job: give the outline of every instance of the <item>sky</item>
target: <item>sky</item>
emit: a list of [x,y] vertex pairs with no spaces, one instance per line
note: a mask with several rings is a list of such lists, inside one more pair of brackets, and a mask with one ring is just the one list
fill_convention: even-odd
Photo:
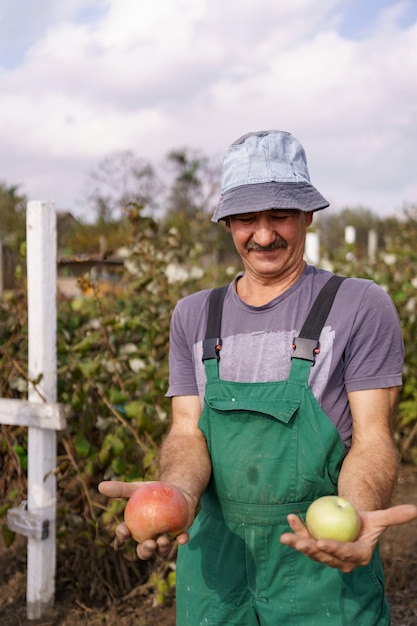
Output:
[[16,186],[30,200],[54,201],[56,208],[84,216],[83,192],[89,173],[104,159],[117,152],[128,150],[149,162],[158,163],[173,149],[191,148],[220,162],[228,145],[246,132],[275,128],[291,132],[300,140],[306,150],[312,182],[331,203],[330,210],[363,207],[383,217],[402,213],[404,207],[417,202],[417,0],[97,0],[0,0],[0,183]]

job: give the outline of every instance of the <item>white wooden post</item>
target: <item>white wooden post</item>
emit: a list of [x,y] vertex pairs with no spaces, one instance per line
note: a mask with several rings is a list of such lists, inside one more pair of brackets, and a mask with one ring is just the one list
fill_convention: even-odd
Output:
[[368,257],[371,262],[375,262],[378,246],[378,238],[377,231],[374,229],[370,229],[368,232]]
[[320,242],[318,233],[314,232],[307,232],[306,236],[304,257],[307,262],[317,266],[320,260]]
[[[27,206],[27,260],[28,304],[28,371],[30,380],[35,380],[41,375],[40,383],[28,390],[28,401],[35,403],[55,403],[57,383],[56,366],[56,291],[57,287],[56,250],[56,216],[54,207],[51,203],[29,202]],[[57,439],[55,430],[33,427],[29,427],[28,436],[28,513],[40,516],[49,523],[47,537],[41,538],[28,537],[27,588],[27,619],[36,619],[42,616],[44,609],[53,605],[55,592],[56,550],[56,469]]]
[[28,371],[29,379],[36,382],[29,387],[27,400],[0,399],[0,424],[28,426],[28,499],[18,507],[9,509],[7,513],[7,522],[10,529],[28,537],[27,572],[27,616],[29,620],[40,618],[45,610],[54,604],[56,560],[56,431],[65,428],[66,422],[63,407],[56,403],[57,374],[56,369],[56,321],[57,317],[56,302],[57,280],[56,257],[56,216],[53,204],[38,201],[27,203],[27,272],[28,294]]
[[356,241],[356,229],[354,226],[348,225],[345,228],[345,242],[348,244],[354,244]]
[[0,399],[0,423],[28,426],[28,498],[17,508],[8,509],[7,520],[9,528],[28,537],[27,564],[27,616],[29,620],[40,618],[45,609],[53,605],[55,592],[56,550],[56,456],[57,452],[56,431],[65,427],[64,409],[56,403],[57,376],[56,371],[56,292],[57,288],[56,249],[56,216],[53,204],[38,201],[27,203],[27,273],[28,295],[28,375],[30,380],[37,382],[29,386],[28,400]]

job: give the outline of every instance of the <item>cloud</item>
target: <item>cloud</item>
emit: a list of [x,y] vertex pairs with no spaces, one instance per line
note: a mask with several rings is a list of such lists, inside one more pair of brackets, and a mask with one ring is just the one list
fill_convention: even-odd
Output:
[[53,0],[38,0],[34,2],[27,0],[17,2],[13,0],[2,0],[0,11],[0,64],[9,67],[14,67],[23,61],[26,50],[47,32],[49,27],[67,19],[78,20],[93,20],[102,13],[107,3],[99,0],[61,0],[57,2]]
[[[248,130],[280,128],[293,132],[306,147],[313,182],[337,206],[363,204],[385,213],[417,199],[414,171],[414,148],[417,138],[417,99],[416,68],[417,21],[405,20],[410,4],[399,1],[367,15],[366,36],[354,37],[351,14],[349,31],[346,25],[350,2],[338,0],[285,0],[278,2],[243,0],[160,0],[149,4],[130,0],[43,2],[36,22],[20,36],[23,53],[19,64],[0,66],[0,139],[3,147],[0,164],[9,184],[22,183],[22,190],[31,197],[54,198],[59,206],[72,209],[88,170],[113,151],[129,149],[150,160],[162,158],[171,148],[187,146],[198,148],[207,154],[220,156],[230,142]],[[7,16],[0,12],[0,33],[18,18],[16,3],[5,2]],[[33,10],[32,2],[25,0],[29,12]]]

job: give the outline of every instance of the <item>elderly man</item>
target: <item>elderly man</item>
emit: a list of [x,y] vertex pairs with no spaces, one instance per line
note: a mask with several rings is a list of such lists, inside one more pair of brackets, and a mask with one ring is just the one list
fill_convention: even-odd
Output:
[[[410,505],[388,508],[397,474],[397,454],[391,431],[391,420],[402,379],[403,347],[397,312],[387,294],[372,281],[353,278],[341,279],[305,263],[303,256],[307,227],[312,223],[314,212],[328,207],[328,201],[311,185],[304,148],[290,133],[275,130],[249,133],[230,145],[223,162],[221,199],[212,221],[223,221],[242,260],[244,271],[223,290],[204,290],[178,301],[171,322],[169,395],[172,399],[172,426],[161,448],[160,479],[179,487],[189,503],[189,524],[178,536],[177,585],[177,626],[325,625],[389,626],[390,612],[384,594],[383,574],[378,549],[378,538],[387,526],[417,518],[417,508]],[[337,494],[350,500],[361,514],[361,530],[354,543],[312,538],[301,520],[311,502],[319,496]],[[167,555],[171,543],[165,535],[138,545],[138,556]],[[108,496],[127,497],[141,484],[101,483],[100,490]],[[130,537],[124,524],[116,530],[121,541]]]

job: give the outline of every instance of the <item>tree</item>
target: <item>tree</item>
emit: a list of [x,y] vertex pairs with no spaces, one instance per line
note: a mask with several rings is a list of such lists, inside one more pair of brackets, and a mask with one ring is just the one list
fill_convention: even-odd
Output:
[[183,149],[179,150],[172,150],[167,156],[167,162],[172,167],[174,174],[174,178],[169,194],[167,208],[168,212],[183,212],[191,218],[198,212],[206,212],[212,202],[215,189],[217,186],[217,173],[210,165],[208,158],[197,151],[188,149]]
[[229,254],[236,262],[237,256],[232,253],[234,249],[229,236],[220,226],[209,221],[219,197],[220,177],[220,168],[217,163],[213,163],[205,156],[197,151],[189,149],[171,150],[167,157],[168,164],[174,176],[168,194],[164,223],[166,229],[174,228],[180,233],[181,239],[192,248],[196,248],[201,257],[209,255],[214,262],[221,262]]
[[5,241],[13,250],[18,250],[21,243],[25,238],[25,219],[26,197],[18,192],[18,186],[9,186],[0,182],[0,240]]
[[[89,173],[85,189],[86,201],[95,213],[95,227],[98,231],[92,231],[89,237],[89,247],[97,248],[97,241],[100,236],[105,239],[107,248],[116,249],[126,241],[125,227],[130,205],[140,206],[146,214],[161,218],[161,230],[167,234],[172,228],[177,232],[181,241],[206,262],[236,262],[236,256],[228,234],[220,227],[211,223],[210,217],[218,200],[220,177],[220,166],[212,162],[199,151],[188,148],[170,150],[164,161],[155,167],[148,162],[135,156],[132,151],[115,152],[101,161],[98,166]],[[71,249],[80,251],[79,244],[82,238],[78,231],[77,246],[66,245]]]
[[154,169],[150,163],[138,157],[130,150],[125,150],[112,153],[101,161],[96,168],[89,172],[85,188],[85,201],[92,209],[95,214],[97,224],[111,223],[120,220],[123,216],[123,210],[130,203],[135,203],[145,206],[153,207],[156,201],[159,186]]
[[169,183],[170,187],[167,194],[166,211],[166,222],[169,226],[172,222],[188,240],[195,228],[199,229],[199,225],[207,220],[207,215],[213,203],[213,199],[217,183],[217,176],[207,157],[196,151],[188,149],[172,150],[167,156],[167,162],[170,169]]

